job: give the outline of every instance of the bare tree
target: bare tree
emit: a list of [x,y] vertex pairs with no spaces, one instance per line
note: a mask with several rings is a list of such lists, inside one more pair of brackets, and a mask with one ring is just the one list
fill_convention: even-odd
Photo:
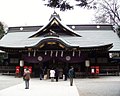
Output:
[[120,6],[118,1],[120,0],[102,0],[98,2],[98,6],[97,11],[95,17],[96,24],[97,23],[108,23],[119,26],[120,24],[120,12],[119,12],[120,10]]

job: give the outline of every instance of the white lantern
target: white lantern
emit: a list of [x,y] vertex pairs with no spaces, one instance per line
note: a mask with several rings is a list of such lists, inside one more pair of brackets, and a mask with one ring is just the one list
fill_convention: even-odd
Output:
[[90,66],[90,61],[88,60],[85,61],[85,66],[88,67]]
[[20,60],[20,67],[23,67],[24,65],[24,61],[22,60]]
[[109,53],[109,58],[112,58],[113,56],[113,54],[111,53]]

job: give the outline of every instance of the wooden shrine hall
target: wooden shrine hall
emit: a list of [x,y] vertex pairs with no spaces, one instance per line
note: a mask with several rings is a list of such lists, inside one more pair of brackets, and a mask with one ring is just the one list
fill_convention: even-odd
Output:
[[[24,68],[26,66],[31,66],[33,76],[38,77],[39,75],[39,69],[40,67],[47,70],[47,74],[51,68],[58,68],[60,72],[60,78],[64,74],[64,70],[68,70],[71,66],[73,66],[75,71],[75,76],[77,77],[96,74],[99,75],[119,75],[120,61],[120,40],[116,33],[114,32],[113,27],[112,25],[104,24],[99,24],[101,25],[96,24],[74,25],[65,25],[61,20],[59,15],[55,12],[54,12],[51,16],[47,24],[43,26],[25,26],[13,27],[9,27],[7,32],[4,36],[0,41],[0,50],[4,51],[7,55],[7,59],[5,59],[4,65],[0,65],[2,67],[8,67],[7,71],[12,72],[15,72],[16,65]],[[11,67],[13,67],[13,70],[11,71]]]

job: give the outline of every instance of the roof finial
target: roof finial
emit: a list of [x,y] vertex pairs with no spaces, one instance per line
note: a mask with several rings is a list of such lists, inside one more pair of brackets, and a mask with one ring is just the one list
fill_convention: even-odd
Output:
[[54,10],[53,14],[51,14],[51,16],[49,20],[50,20],[55,17],[56,18],[58,18],[61,22],[61,19],[59,15],[60,14],[57,14],[56,10],[55,12],[55,7]]

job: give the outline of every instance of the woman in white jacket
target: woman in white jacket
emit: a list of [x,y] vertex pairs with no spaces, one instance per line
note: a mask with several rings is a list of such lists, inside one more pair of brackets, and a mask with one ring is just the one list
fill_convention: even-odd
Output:
[[54,80],[55,74],[55,70],[53,68],[50,70],[50,74],[51,82],[55,81]]

